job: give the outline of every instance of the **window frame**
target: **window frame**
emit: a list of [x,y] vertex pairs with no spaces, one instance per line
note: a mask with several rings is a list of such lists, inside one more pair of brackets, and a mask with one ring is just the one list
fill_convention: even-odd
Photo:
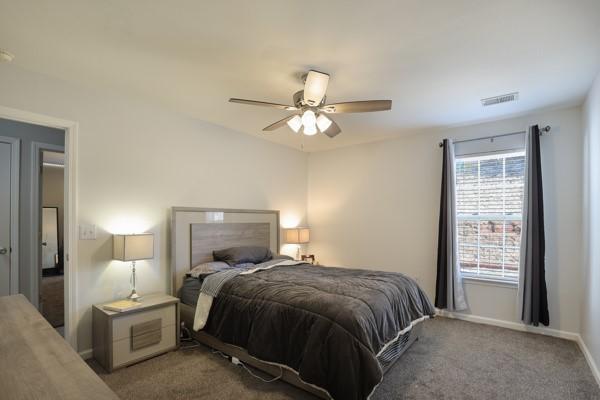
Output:
[[[522,237],[519,238],[519,246],[506,246],[506,236],[505,229],[503,229],[503,245],[482,245],[479,243],[480,237],[480,225],[482,221],[502,221],[504,225],[510,221],[523,221],[523,215],[522,211],[517,214],[507,214],[505,211],[501,214],[459,214],[458,209],[458,204],[456,204],[456,209],[457,229],[459,221],[477,221],[478,228],[477,235],[477,244],[467,243],[462,245],[459,241],[457,232],[457,245],[477,248],[477,269],[479,272],[480,260],[480,250],[483,248],[503,249],[503,256],[502,269],[504,272],[504,255],[506,248],[520,250]],[[482,161],[501,157],[505,159],[510,157],[521,156],[527,157],[525,148],[513,148],[500,151],[473,153],[465,154],[455,157],[454,163],[456,175],[458,169],[457,163],[472,160]],[[461,264],[460,271],[463,278],[467,280],[512,287],[518,286],[519,278],[519,268],[515,277],[501,276],[477,272],[464,271]],[[506,181],[506,164],[504,164],[503,171],[503,186]],[[458,186],[455,178],[455,192],[458,200]],[[480,178],[481,168],[479,163],[478,170],[478,183]],[[478,203],[481,201],[478,195]],[[460,254],[458,258],[460,264]]]

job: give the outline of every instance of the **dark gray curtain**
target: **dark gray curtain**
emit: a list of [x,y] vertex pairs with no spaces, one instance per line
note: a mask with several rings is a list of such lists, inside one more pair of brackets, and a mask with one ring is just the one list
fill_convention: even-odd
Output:
[[526,176],[523,209],[523,220],[522,224],[519,287],[519,311],[521,320],[525,323],[537,326],[541,323],[547,326],[549,325],[549,317],[545,276],[545,241],[543,195],[540,143],[540,131],[536,124],[530,127],[526,136]]
[[454,145],[450,139],[444,139],[443,144],[443,154],[442,177],[439,223],[436,289],[435,306],[440,309],[457,310],[463,310],[467,308],[462,281],[458,256],[456,205],[455,169]]

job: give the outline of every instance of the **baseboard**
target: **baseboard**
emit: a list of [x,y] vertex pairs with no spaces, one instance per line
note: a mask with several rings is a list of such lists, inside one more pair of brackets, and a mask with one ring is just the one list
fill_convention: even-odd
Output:
[[90,359],[93,357],[93,349],[87,349],[82,351],[81,350],[78,354],[85,360]]
[[577,342],[587,362],[598,385],[600,386],[600,372],[593,358],[582,337],[578,334],[578,338]]
[[468,314],[450,312],[438,309],[437,314],[441,316],[451,318],[463,320],[470,322],[491,325],[514,330],[539,334],[556,337],[579,342],[580,338],[579,333],[558,330],[544,327],[535,327],[511,321],[508,321]]

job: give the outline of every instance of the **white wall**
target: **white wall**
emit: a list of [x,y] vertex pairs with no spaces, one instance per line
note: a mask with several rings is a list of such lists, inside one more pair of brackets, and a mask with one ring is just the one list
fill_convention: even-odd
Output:
[[[95,224],[98,228],[98,239],[91,241],[78,241],[77,307],[80,318],[78,329],[78,345],[80,352],[91,347],[91,304],[125,296],[129,291],[130,266],[112,260],[111,233],[151,231],[155,233],[156,247],[154,261],[138,263],[138,292],[168,291],[168,215],[171,206],[195,206],[281,210],[282,222],[289,225],[303,221],[306,213],[307,156],[303,153],[204,122],[181,116],[138,99],[129,99],[114,93],[93,91],[20,69],[15,65],[0,65],[0,105],[79,122],[78,155],[78,197],[79,223]],[[214,99],[221,102],[227,107],[226,99]]]
[[[551,328],[578,333],[580,324],[581,251],[581,159],[582,153],[581,108],[572,108],[512,119],[456,128],[324,152],[309,154],[308,210],[311,233],[310,251],[324,264],[353,266],[403,272],[417,279],[433,300],[435,291],[437,234],[441,173],[441,151],[437,144],[444,137],[461,139],[520,131],[535,123],[552,125],[552,134],[542,138],[542,153],[547,244],[547,275]],[[466,283],[466,291],[473,315],[516,322],[516,289],[472,283]]]
[[596,78],[585,103],[583,111],[584,130],[584,195],[583,199],[584,243],[583,299],[582,304],[581,333],[583,339],[587,346],[596,365],[600,365],[600,322],[598,311],[600,307],[600,176],[600,73]]

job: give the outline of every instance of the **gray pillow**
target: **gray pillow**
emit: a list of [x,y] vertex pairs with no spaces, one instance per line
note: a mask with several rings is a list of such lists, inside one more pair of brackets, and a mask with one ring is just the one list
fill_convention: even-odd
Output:
[[290,256],[282,254],[277,254],[272,257],[273,260],[294,260],[294,258]]
[[213,251],[213,258],[217,261],[221,261],[233,266],[245,263],[251,263],[258,264],[272,259],[272,253],[269,248],[256,246],[242,246],[240,247],[234,247],[216,251]]
[[194,278],[199,278],[197,277],[205,276],[217,272],[233,268],[229,264],[222,262],[218,261],[209,262],[200,264],[194,267],[188,274],[190,276]]

